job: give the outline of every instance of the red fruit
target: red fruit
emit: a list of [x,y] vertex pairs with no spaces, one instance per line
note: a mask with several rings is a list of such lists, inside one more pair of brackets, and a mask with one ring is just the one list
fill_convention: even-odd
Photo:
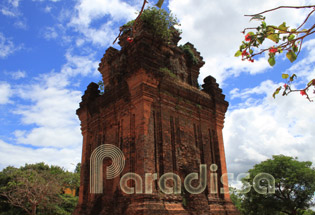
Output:
[[248,54],[246,50],[245,49],[242,53],[242,56],[247,56]]
[[269,51],[271,53],[275,53],[279,50],[275,48],[274,48],[270,48]]
[[133,38],[131,37],[127,37],[127,41],[130,43],[133,42]]
[[254,59],[250,59],[250,60],[253,64],[254,60]]
[[315,85],[315,79],[312,80],[312,85]]
[[300,93],[302,96],[306,95],[306,94],[305,90],[301,90]]
[[284,85],[285,90],[288,86],[287,84],[284,84]]
[[249,35],[249,32],[245,37],[245,41],[251,41],[251,35]]

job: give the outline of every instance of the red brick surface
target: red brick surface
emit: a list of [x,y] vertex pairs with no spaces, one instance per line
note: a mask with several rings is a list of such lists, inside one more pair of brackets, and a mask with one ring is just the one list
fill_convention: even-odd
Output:
[[[79,198],[79,203],[74,213],[76,215],[108,214],[113,215],[189,215],[193,214],[230,215],[239,214],[231,202],[228,194],[221,194],[219,189],[224,187],[220,180],[220,176],[226,172],[226,165],[222,132],[224,117],[228,104],[225,100],[221,90],[213,77],[209,76],[204,80],[203,89],[199,90],[197,80],[200,68],[204,63],[200,55],[193,46],[189,44],[199,62],[194,65],[189,58],[177,45],[179,35],[174,35],[172,42],[168,43],[146,32],[144,26],[132,43],[127,43],[124,34],[120,39],[121,51],[109,47],[102,59],[99,67],[106,89],[103,95],[99,95],[98,86],[94,83],[90,84],[84,94],[77,113],[80,119],[83,138],[81,180]],[[158,178],[168,172],[173,172],[180,176],[183,184],[184,178],[190,173],[199,171],[199,164],[208,164],[208,186],[203,193],[196,195],[183,192],[177,195],[165,195],[159,189],[157,183],[153,182],[153,194],[126,194],[121,190],[119,185],[120,177],[110,180],[104,179],[103,183],[104,189],[103,194],[91,194],[89,189],[90,165],[90,157],[93,150],[101,144],[112,144],[118,146],[123,152],[126,158],[126,165],[121,176],[128,172],[134,172],[140,175],[144,181],[145,173],[157,173]],[[210,194],[210,186],[217,182],[210,180],[212,173],[209,168],[212,163],[218,165],[219,169],[215,172],[218,176],[218,193]],[[160,68],[167,68],[169,72],[164,70]],[[108,164],[104,163],[104,169]]]

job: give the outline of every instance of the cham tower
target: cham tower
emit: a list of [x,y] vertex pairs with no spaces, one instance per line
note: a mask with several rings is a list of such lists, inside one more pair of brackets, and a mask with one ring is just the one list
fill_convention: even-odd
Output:
[[[222,131],[228,104],[215,79],[211,76],[206,77],[200,88],[198,84],[199,69],[206,63],[191,43],[187,43],[180,47],[176,45],[180,39],[178,31],[173,31],[170,42],[158,36],[144,23],[139,23],[137,30],[137,34],[131,43],[127,41],[128,30],[121,35],[119,43],[121,50],[110,47],[105,52],[98,69],[102,76],[105,88],[105,93],[101,94],[96,83],[90,83],[83,96],[77,114],[81,122],[83,140],[79,202],[73,215],[239,215],[228,194],[227,177],[222,177],[227,171]],[[102,159],[102,193],[91,193],[91,156],[94,150],[105,143],[116,146],[124,153],[125,163],[123,170],[117,177],[110,179],[106,178],[107,167],[114,161],[107,158]],[[198,178],[190,182],[192,187],[200,187],[200,181],[201,171],[200,164],[206,164],[205,179],[205,186],[199,194],[194,194],[185,190],[184,181],[190,173],[197,173]],[[127,187],[140,187],[142,192],[130,194],[123,192],[120,183],[122,177],[129,172],[136,173],[143,181],[128,180]],[[167,194],[161,191],[159,179],[167,173],[175,173],[180,179],[179,184],[180,193],[175,193],[175,176],[166,180],[166,186],[173,189],[174,193]],[[152,192],[146,192],[147,186],[151,187]]]

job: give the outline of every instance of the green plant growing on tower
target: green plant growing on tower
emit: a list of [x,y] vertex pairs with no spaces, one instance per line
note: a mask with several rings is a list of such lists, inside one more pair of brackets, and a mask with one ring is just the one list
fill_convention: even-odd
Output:
[[194,65],[198,64],[199,62],[199,61],[196,57],[193,51],[189,45],[187,44],[183,45],[178,46],[183,50],[185,54],[192,63]]
[[136,35],[137,29],[139,22],[146,26],[147,29],[152,33],[160,37],[165,40],[170,41],[173,33],[180,33],[182,32],[174,27],[180,25],[176,17],[170,12],[170,13],[163,9],[158,8],[154,7],[149,7],[146,9],[141,11],[136,19],[128,22],[120,28],[120,33],[113,43],[115,43],[117,39],[121,36],[121,33],[129,32],[129,36],[128,36],[127,40],[131,43]]
[[178,77],[167,68],[165,67],[161,68],[160,67],[160,71],[169,76],[173,78],[177,78]]

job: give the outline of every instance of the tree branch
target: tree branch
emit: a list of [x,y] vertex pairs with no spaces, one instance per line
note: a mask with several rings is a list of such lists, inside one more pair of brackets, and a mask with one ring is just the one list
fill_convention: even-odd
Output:
[[[136,32],[136,28],[135,30],[136,24],[137,22],[143,12],[144,8],[146,4],[147,2],[148,4],[147,0],[144,0],[141,10],[139,13],[139,14],[135,20],[135,21],[132,27],[132,32],[131,36],[133,37]],[[120,27],[120,31],[119,34],[114,41],[113,44],[115,44],[115,43],[120,37],[122,33],[125,29],[126,28]]]
[[296,30],[300,29],[307,21],[311,15],[313,12],[314,14],[315,9],[313,10],[309,13],[307,17],[304,21]]
[[136,27],[135,29],[138,20],[140,17],[144,9],[146,3],[148,3],[147,0],[144,0],[141,10],[139,14],[135,20],[135,21],[132,28],[133,32],[132,30],[132,36],[134,36],[136,32]]
[[251,15],[243,15],[245,16],[249,16],[251,17],[259,15],[273,11],[280,9],[285,9],[283,8],[290,9],[299,9],[310,8],[314,8],[315,6],[315,5],[312,5],[308,6],[281,6],[271,9],[255,14]]

